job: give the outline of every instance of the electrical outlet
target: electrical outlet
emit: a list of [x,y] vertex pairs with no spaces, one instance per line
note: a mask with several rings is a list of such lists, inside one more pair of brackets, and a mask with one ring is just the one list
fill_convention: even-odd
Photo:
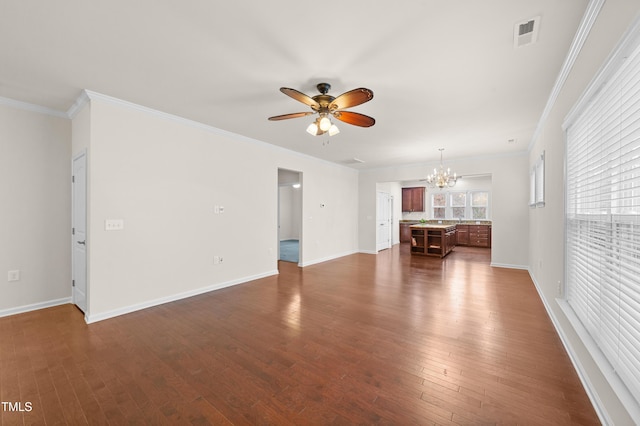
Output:
[[110,231],[123,230],[124,228],[124,220],[122,219],[112,219],[110,220],[105,220],[105,229],[106,231]]
[[19,281],[20,279],[20,270],[10,270],[12,271],[8,271],[8,282],[12,282]]

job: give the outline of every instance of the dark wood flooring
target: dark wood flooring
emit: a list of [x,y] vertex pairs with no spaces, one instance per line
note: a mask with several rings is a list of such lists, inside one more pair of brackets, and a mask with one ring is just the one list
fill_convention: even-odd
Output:
[[[405,245],[373,255],[357,254],[302,269],[282,261],[278,275],[89,325],[75,307],[66,305],[0,319],[0,417],[2,425],[27,424],[249,424],[304,425],[351,424],[528,425],[600,424],[526,271],[489,267],[489,250],[457,247],[445,260],[411,256]],[[31,411],[15,411],[3,402],[20,403],[23,410],[29,402]]]

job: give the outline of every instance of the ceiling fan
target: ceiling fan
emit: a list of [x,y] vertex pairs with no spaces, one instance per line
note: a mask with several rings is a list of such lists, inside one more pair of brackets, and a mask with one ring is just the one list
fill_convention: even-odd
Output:
[[280,91],[290,97],[311,107],[312,111],[292,113],[267,118],[272,121],[276,121],[294,118],[303,117],[314,114],[319,114],[316,120],[307,128],[307,132],[313,135],[321,135],[327,133],[331,136],[339,132],[338,128],[331,121],[331,116],[345,123],[362,127],[372,127],[375,123],[375,119],[366,115],[354,112],[343,110],[345,109],[359,105],[369,101],[373,98],[373,93],[370,89],[364,88],[358,88],[344,93],[336,97],[329,95],[328,92],[331,87],[329,83],[320,83],[316,86],[320,94],[311,97],[294,89],[284,87],[280,88]]

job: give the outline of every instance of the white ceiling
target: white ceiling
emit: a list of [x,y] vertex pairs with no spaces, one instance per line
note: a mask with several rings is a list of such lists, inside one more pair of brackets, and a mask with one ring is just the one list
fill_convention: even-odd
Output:
[[[358,168],[377,167],[438,160],[441,146],[446,159],[526,151],[585,10],[588,0],[400,0],[396,2],[365,0],[311,2],[298,0],[245,1],[187,0],[178,2],[150,0],[127,1],[47,0],[21,1],[0,0],[0,96],[66,112],[84,88],[330,161],[341,163],[355,157],[366,162],[352,166]],[[372,89],[375,99],[350,110],[375,117],[376,125],[366,129],[338,122],[341,133],[333,137],[308,135],[305,130],[312,117],[273,122],[266,119],[270,116],[309,110],[305,106],[278,91],[284,85],[314,96],[317,82],[330,82],[333,96],[361,86]],[[514,49],[514,24],[540,15],[538,43]]]

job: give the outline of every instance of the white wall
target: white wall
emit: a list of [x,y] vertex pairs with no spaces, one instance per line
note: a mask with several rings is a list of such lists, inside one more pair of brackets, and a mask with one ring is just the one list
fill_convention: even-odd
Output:
[[[0,105],[0,219],[0,316],[32,309],[68,302],[71,295],[71,270],[70,266],[71,228],[70,218],[71,196],[71,124],[69,120],[44,114]],[[20,281],[7,283],[8,270],[20,270]]]
[[635,424],[596,365],[556,301],[559,296],[558,283],[564,283],[564,186],[565,136],[561,126],[567,114],[602,65],[640,9],[639,2],[620,0],[607,0],[604,5],[546,122],[529,156],[529,169],[541,154],[545,151],[545,208],[530,209],[529,226],[529,258],[530,272],[559,332],[582,373],[583,379],[590,383],[589,391],[609,417],[611,424],[622,425]]
[[[525,153],[511,156],[478,158],[450,161],[446,165],[460,175],[492,174],[491,206],[492,232],[492,265],[527,269],[528,261],[528,193],[529,187],[528,158]],[[402,167],[392,167],[361,171],[359,177],[359,213],[360,221],[359,242],[361,251],[375,254],[375,206],[377,184],[383,182],[402,182],[423,179],[436,164],[415,164]]]
[[[193,294],[277,273],[277,230],[278,168],[302,171],[304,177],[302,264],[311,264],[357,251],[357,171],[328,163],[96,94],[91,94],[90,125],[81,127],[90,129],[89,156],[89,295],[88,318],[90,322]],[[124,219],[124,231],[104,231],[105,219]],[[224,214],[214,214],[214,205],[224,206]],[[213,265],[213,256],[222,256],[223,263]]]

